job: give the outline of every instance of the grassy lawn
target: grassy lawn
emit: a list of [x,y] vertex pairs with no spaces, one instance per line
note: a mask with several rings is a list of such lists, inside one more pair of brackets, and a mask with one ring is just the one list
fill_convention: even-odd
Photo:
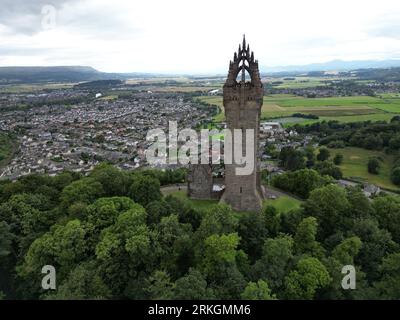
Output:
[[118,95],[106,95],[108,96],[104,96],[98,99],[99,100],[114,100],[118,99]]
[[[340,166],[341,169],[345,178],[350,178],[362,182],[368,182],[388,189],[399,190],[399,188],[390,181],[390,172],[393,160],[393,156],[385,154],[384,152],[367,150],[353,147],[348,147],[341,149],[330,149],[332,158],[336,153],[341,153],[344,157],[343,162]],[[378,175],[370,174],[367,169],[367,163],[369,158],[374,156],[382,159],[380,171]]]
[[299,208],[301,204],[301,201],[291,197],[287,196],[282,196],[276,199],[270,199],[264,200],[264,204],[268,205],[272,205],[274,207],[279,211],[277,212],[287,212],[293,209]]
[[[193,207],[197,209],[205,210],[210,208],[219,203],[217,200],[199,200],[189,199],[187,195],[186,190],[181,190],[179,191],[165,192],[164,195],[170,195],[174,196],[183,201],[189,203]],[[270,199],[264,200],[264,205],[271,205],[275,207],[279,212],[286,212],[296,208],[300,208],[301,201],[291,197],[287,196],[283,196],[277,199]],[[245,214],[245,212],[238,212],[238,218],[241,214]]]
[[202,209],[207,209],[219,203],[218,202],[217,200],[197,200],[188,198],[186,190],[181,190],[179,191],[166,192],[165,195],[171,195],[181,200],[190,204],[193,208],[204,210]]

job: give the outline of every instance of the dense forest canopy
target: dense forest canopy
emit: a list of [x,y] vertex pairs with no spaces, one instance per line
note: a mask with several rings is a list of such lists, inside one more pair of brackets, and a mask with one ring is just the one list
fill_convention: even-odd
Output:
[[[54,177],[33,175],[24,177],[15,182],[3,181],[0,185],[0,289],[3,298],[27,299],[368,299],[400,299],[400,199],[393,196],[380,196],[371,201],[357,188],[343,189],[318,175],[316,171],[304,172],[310,181],[302,208],[286,212],[278,212],[274,207],[266,206],[261,213],[238,213],[222,203],[203,211],[173,196],[162,196],[159,185],[180,182],[186,177],[183,170],[162,172],[154,170],[124,172],[105,164],[99,166],[87,177],[66,171]],[[41,286],[43,265],[53,265],[57,272],[57,290],[44,291]],[[358,287],[354,290],[342,290],[342,268],[346,265],[355,265]]]

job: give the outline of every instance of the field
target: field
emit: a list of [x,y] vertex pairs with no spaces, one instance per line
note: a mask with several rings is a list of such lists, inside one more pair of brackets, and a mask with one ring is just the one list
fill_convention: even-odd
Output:
[[289,80],[284,78],[280,79],[275,79],[271,82],[280,81],[284,83],[274,85],[275,88],[284,89],[291,88],[289,89],[293,89],[312,88],[318,86],[325,86],[328,79],[327,78],[309,77],[296,77],[292,79],[294,80]]
[[188,203],[194,207],[194,208],[201,209],[207,209],[214,205],[218,203],[218,201],[216,200],[199,200],[189,199],[187,195],[187,191],[185,190],[178,190],[180,191],[164,192],[162,193],[165,195],[172,195],[181,200]]
[[184,93],[197,92],[208,92],[208,91],[220,88],[223,83],[221,81],[214,79],[206,79],[208,78],[194,80],[190,78],[182,76],[183,77],[175,77],[171,78],[167,77],[159,77],[144,79],[131,79],[126,81],[126,83],[132,85],[136,85],[135,90],[146,90],[154,92],[180,92]]
[[114,100],[118,99],[118,95],[106,95],[108,96],[104,96],[98,99],[99,100]]
[[4,85],[0,85],[0,93],[34,93],[39,91],[57,89],[67,89],[71,88],[76,84],[74,83],[45,83],[41,84],[26,84]]
[[[291,197],[287,196],[282,196],[276,199],[272,199],[264,200],[264,205],[270,205],[276,208],[280,212],[286,212],[296,208],[300,208],[301,201]],[[198,209],[207,209],[219,203],[217,200],[199,200],[189,199],[187,195],[186,190],[179,190],[181,191],[163,192],[164,196],[169,194],[174,196]]]
[[[343,162],[340,166],[341,169],[345,178],[349,178],[361,182],[368,182],[387,189],[399,190],[399,188],[390,181],[390,172],[393,161],[393,156],[383,153],[385,152],[368,150],[352,147],[348,147],[341,149],[330,149],[332,158],[337,153],[341,153],[344,157]],[[370,174],[367,169],[367,162],[370,157],[378,157],[382,159],[380,171],[378,175]]]
[[[262,119],[272,119],[276,118],[289,117],[294,113],[312,114],[317,116],[322,120],[337,120],[343,122],[347,122],[369,120],[374,121],[383,120],[388,121],[394,116],[400,114],[400,98],[395,96],[372,97],[366,96],[337,97],[321,98],[307,98],[285,94],[277,94],[275,95],[264,96],[264,102],[262,108]],[[201,96],[199,99],[210,104],[217,105],[223,110],[222,101],[222,97],[218,96]],[[312,123],[320,120],[314,120],[304,119],[304,121],[292,118],[293,121],[285,121],[287,125],[298,122],[304,123]],[[224,121],[224,113],[222,112],[215,117],[215,121]]]
[[287,212],[293,209],[299,208],[301,203],[301,201],[291,197],[287,196],[282,196],[276,199],[269,199],[264,201],[264,204],[268,205],[272,205],[274,207],[279,211],[277,212]]

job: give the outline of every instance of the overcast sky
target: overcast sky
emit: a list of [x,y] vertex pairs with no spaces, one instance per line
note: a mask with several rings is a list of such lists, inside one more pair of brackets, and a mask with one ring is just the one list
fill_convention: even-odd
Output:
[[244,1],[228,0],[111,0],[0,0],[0,66],[59,65],[87,65],[106,72],[189,72],[195,73],[224,72],[244,33],[261,66],[295,65],[329,61],[334,59],[351,60],[400,59],[400,0],[394,0],[296,0],[248,0]]

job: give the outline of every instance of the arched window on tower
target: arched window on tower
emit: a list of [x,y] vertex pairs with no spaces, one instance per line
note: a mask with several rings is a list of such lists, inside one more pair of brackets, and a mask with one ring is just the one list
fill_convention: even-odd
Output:
[[240,70],[237,75],[236,80],[238,83],[242,81],[248,82],[251,81],[251,77],[248,71],[243,67],[243,63],[248,69],[248,64],[247,60],[243,60],[242,63],[241,67],[240,65]]

